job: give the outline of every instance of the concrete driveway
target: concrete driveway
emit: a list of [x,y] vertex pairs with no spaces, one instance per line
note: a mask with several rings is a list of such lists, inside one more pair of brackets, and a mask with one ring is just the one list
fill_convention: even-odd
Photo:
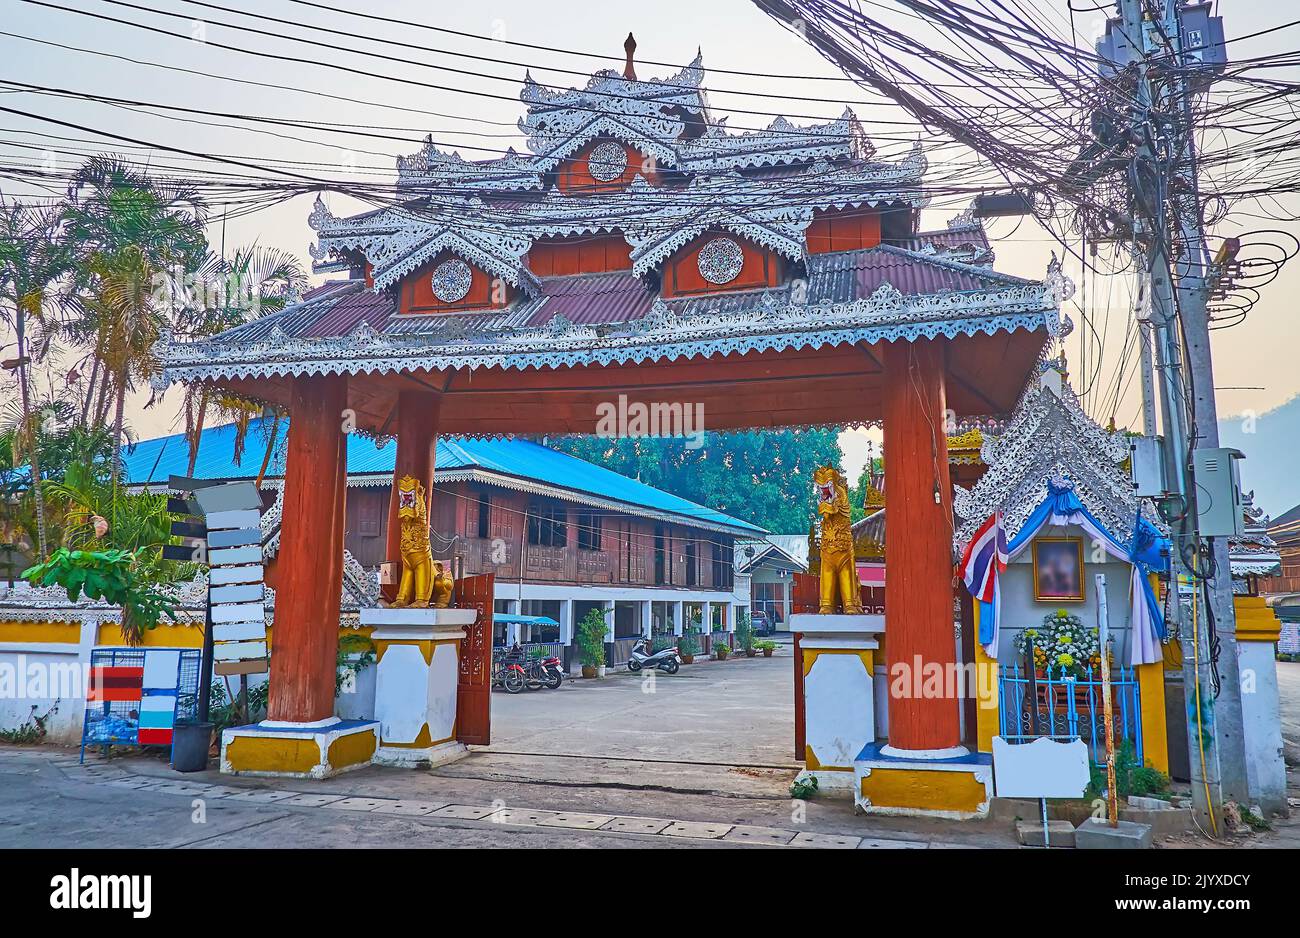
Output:
[[756,766],[793,767],[793,664],[789,646],[782,646],[773,658],[743,658],[683,665],[675,676],[656,672],[629,673],[625,667],[608,671],[604,679],[573,679],[556,690],[525,691],[513,696],[497,689],[492,695],[492,752],[502,752]]

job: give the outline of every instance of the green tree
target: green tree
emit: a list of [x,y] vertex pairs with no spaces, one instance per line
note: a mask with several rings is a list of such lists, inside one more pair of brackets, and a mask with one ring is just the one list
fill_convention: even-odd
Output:
[[[55,206],[6,201],[0,196],[0,321],[15,331],[16,357],[4,363],[5,369],[16,371],[21,405],[21,419],[11,442],[11,449],[16,458],[26,458],[30,466],[32,480],[42,479],[39,448],[35,439],[40,430],[40,413],[33,410],[30,383],[30,366],[35,357],[29,344],[29,329],[43,323],[46,304],[55,285],[69,274],[74,265],[74,257],[60,237],[61,213]],[[35,486],[33,496],[37,532],[36,543],[38,556],[41,560],[48,554],[45,509],[39,486]]]
[[[177,332],[188,337],[212,336],[257,318],[281,311],[291,297],[307,285],[307,276],[296,256],[282,250],[254,245],[237,249],[229,260],[209,252],[197,270],[197,281],[209,287],[196,303],[187,304],[176,325]],[[228,394],[213,395],[207,385],[191,384],[184,389],[182,405],[189,456],[187,474],[193,474],[205,421],[211,415],[221,422],[235,424],[234,457],[237,464],[242,457],[249,422],[264,413],[262,407],[256,403]],[[277,413],[273,417],[268,457],[272,451],[280,420]],[[266,469],[265,459],[259,475],[259,482]]]
[[[73,464],[92,465],[106,479],[111,462],[116,456],[109,431],[103,428],[87,430],[76,423],[77,404],[66,395],[46,396],[34,405],[34,411],[42,416],[31,439],[22,433],[23,419],[20,401],[7,402],[0,411],[0,501],[3,505],[3,517],[0,521],[0,541],[11,543],[34,558],[38,542],[37,491],[43,511],[47,545],[63,544],[67,505],[51,491],[51,484],[63,479]],[[28,446],[33,446],[44,478],[40,487],[33,486],[30,465],[26,455]]]
[[[195,190],[165,183],[120,160],[98,156],[87,161],[73,178],[65,211],[65,236],[78,252],[83,315],[69,332],[90,342],[101,372],[101,402],[111,388],[113,407],[113,440],[119,448],[123,442],[124,399],[129,390],[156,374],[153,346],[165,331],[173,327],[177,295],[184,296],[189,280],[201,263],[206,251],[204,204]],[[120,465],[115,461],[110,477],[116,490]],[[96,415],[101,422],[104,414],[102,403]]]
[[827,463],[842,467],[842,454],[834,430],[786,430],[708,434],[703,447],[688,449],[688,440],[672,438],[635,438],[567,437],[549,440],[547,445],[777,533],[804,532],[816,508],[811,476],[816,468]]

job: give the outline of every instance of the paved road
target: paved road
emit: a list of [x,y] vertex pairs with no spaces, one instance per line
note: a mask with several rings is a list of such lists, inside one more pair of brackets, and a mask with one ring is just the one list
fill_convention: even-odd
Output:
[[212,771],[180,777],[154,756],[130,754],[77,767],[75,749],[0,747],[0,847],[157,846],[161,847],[360,846],[651,846],[655,847],[854,846],[869,848],[948,846],[1011,846],[1010,831],[993,822],[971,824],[855,816],[849,799],[820,798],[806,804],[791,802],[792,666],[788,657],[691,665],[675,676],[657,676],[650,694],[639,676],[624,674],[516,696],[494,695],[494,745],[436,770],[410,772],[370,767],[325,781],[233,779]]
[[793,733],[793,664],[788,645],[776,657],[704,662],[683,666],[675,676],[649,671],[636,676],[623,668],[609,671],[605,679],[570,680],[557,690],[524,691],[514,696],[498,690],[492,696],[492,750],[516,752],[719,763],[735,765],[792,766]]
[[[855,816],[849,802],[825,796],[801,806],[785,794],[792,770],[742,767],[762,761],[785,765],[789,726],[789,658],[695,666],[682,680],[658,679],[655,694],[642,694],[638,677],[623,677],[575,685],[556,692],[494,701],[499,718],[496,745],[436,771],[410,772],[370,768],[325,781],[232,779],[211,771],[180,777],[154,756],[130,755],[77,767],[75,750],[0,746],[0,847],[321,847],[354,846],[503,847],[513,846],[707,848],[818,844],[866,848],[966,846],[1012,847],[1006,824]],[[1300,755],[1300,664],[1279,664],[1283,717],[1289,761]],[[1249,838],[1249,846],[1300,846],[1299,818],[1278,822],[1271,834]],[[543,732],[541,706],[555,707],[556,729]],[[662,762],[665,752],[672,758],[713,755],[694,763]],[[521,756],[500,751],[508,744],[538,755]],[[1293,760],[1292,794],[1300,794]]]
[[1300,768],[1300,662],[1278,662],[1277,669],[1285,757],[1288,765],[1294,768]]

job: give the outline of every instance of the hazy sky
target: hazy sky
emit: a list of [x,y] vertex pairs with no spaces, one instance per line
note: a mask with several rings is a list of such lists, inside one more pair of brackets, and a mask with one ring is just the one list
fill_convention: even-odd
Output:
[[[702,46],[706,68],[822,76],[839,73],[746,0],[660,0],[656,3],[501,2],[443,4],[388,0],[359,5],[356,10],[485,36],[608,55],[604,61],[365,21],[283,0],[220,0],[225,6],[346,31],[350,38],[321,36],[177,0],[140,0],[142,6],[184,14],[178,20],[93,0],[58,0],[60,5],[151,25],[180,39],[14,0],[0,0],[0,43],[0,78],[196,109],[187,123],[132,109],[0,89],[0,106],[205,153],[284,161],[285,169],[326,178],[386,178],[397,154],[414,151],[426,131],[443,143],[459,145],[468,159],[523,141],[512,124],[523,112],[516,98],[525,65],[548,84],[582,84],[584,77],[555,70],[589,71],[621,65],[623,37],[633,30],[639,43],[637,60],[686,64]],[[1219,390],[1220,412],[1268,411],[1297,393],[1294,299],[1300,288],[1300,260],[1271,285],[1245,325],[1214,334],[1217,385]],[[769,116],[732,113],[732,126],[753,128],[784,112],[798,123],[838,116],[849,99],[884,156],[901,155],[915,132],[893,105],[878,105],[848,82],[808,82],[713,74],[705,77],[713,110],[751,109]],[[122,147],[86,133],[0,112],[0,164],[77,161],[89,153],[119,150],[160,165],[202,167],[186,157]],[[296,251],[307,262],[309,196],[302,196],[252,215],[222,221],[217,207],[210,237],[230,248],[255,242]],[[1089,280],[1087,298],[1105,349],[1096,387],[1112,383],[1129,316],[1129,281],[1116,277]],[[1041,278],[1055,242],[1035,225],[1000,219],[989,226],[1001,271]],[[1261,0],[1222,5],[1230,38],[1293,19],[1295,0]],[[322,60],[501,97],[477,96],[244,55],[217,48],[216,42],[311,60]],[[370,139],[323,129],[266,128],[261,133],[230,127],[222,112],[365,126],[395,139]],[[159,406],[142,411],[143,394],[132,401],[128,417],[141,437],[176,431],[175,388]],[[502,81],[379,62],[341,51],[347,44],[400,57],[500,76]],[[1300,27],[1228,46],[1235,58],[1297,47]],[[1025,0],[1068,36],[1070,26],[1065,0]],[[1113,413],[1121,425],[1138,421],[1138,383],[1133,380]],[[280,90],[157,69],[149,62],[288,87]],[[866,455],[865,434],[844,435],[848,469],[856,473]],[[926,211],[924,224],[939,227],[965,205],[949,200]],[[1082,44],[1099,30],[1100,14],[1077,14],[1073,23]],[[428,52],[366,45],[366,35],[413,44]],[[275,33],[264,38],[221,27],[219,21],[236,22]],[[728,94],[733,89],[808,98],[797,102]],[[280,38],[299,34],[339,45],[328,50]],[[361,206],[336,195],[328,200],[337,215]],[[667,76],[669,67],[639,64],[641,78]],[[1065,343],[1072,363],[1078,363],[1081,329]],[[368,103],[347,103],[289,90],[306,89]],[[1078,325],[1083,291],[1066,308]],[[450,55],[450,51],[493,57],[491,64]],[[20,35],[81,48],[73,51],[16,37]],[[1105,420],[1112,409],[1090,399],[1096,417]],[[55,141],[22,131],[38,131],[77,139]],[[15,143],[71,151],[46,154]],[[1246,228],[1274,226],[1243,218]],[[0,179],[6,193],[21,191]],[[1219,230],[1232,234],[1232,219]]]

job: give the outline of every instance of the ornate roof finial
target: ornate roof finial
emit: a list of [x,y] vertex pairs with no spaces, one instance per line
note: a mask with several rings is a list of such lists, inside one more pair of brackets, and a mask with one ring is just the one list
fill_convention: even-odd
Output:
[[630,31],[624,43],[625,56],[626,56],[623,77],[628,80],[637,80],[634,67],[634,54],[637,47],[637,44],[633,34]]

